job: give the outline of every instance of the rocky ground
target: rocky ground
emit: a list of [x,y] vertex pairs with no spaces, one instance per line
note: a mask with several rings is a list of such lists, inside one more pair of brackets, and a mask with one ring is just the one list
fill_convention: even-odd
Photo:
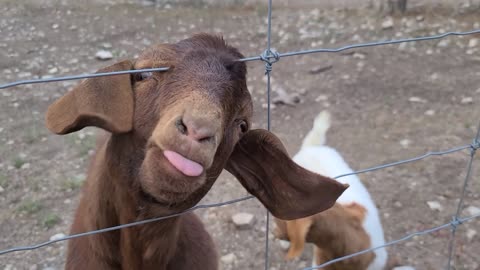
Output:
[[[285,143],[290,153],[294,154],[317,113],[324,109],[331,110],[334,122],[328,136],[328,144],[338,149],[355,170],[421,155],[429,151],[437,151],[470,144],[476,132],[480,114],[480,38],[478,34],[472,36],[360,49],[334,54],[327,53],[283,58],[273,66],[273,98],[277,102],[272,109],[272,129]],[[84,1],[28,0],[24,1],[0,0],[0,84],[20,80],[87,73],[125,58],[132,58],[148,45],[160,42],[174,42],[200,31],[222,33],[227,41],[240,49],[247,56],[258,56],[266,47],[266,5],[253,1],[228,1],[221,5],[202,6],[209,1],[181,4],[98,0]],[[48,105],[74,85],[75,81],[18,86],[0,91],[0,249],[43,242],[58,234],[67,234],[94,143],[94,128],[61,137],[52,135],[44,126],[43,117]],[[365,6],[351,5],[357,1],[297,1],[274,1],[272,44],[280,52],[319,48],[334,48],[354,43],[439,34],[449,31],[480,29],[479,11],[473,6],[440,6],[418,2],[403,16],[384,16]],[[469,156],[468,150],[360,175],[379,207],[387,240],[395,240],[407,234],[449,222],[456,209]],[[263,269],[265,252],[265,210],[256,199],[233,205],[197,211],[214,237],[222,258],[222,269]],[[445,266],[450,231],[446,229],[426,236],[420,236],[387,249],[403,265],[410,265],[418,269],[441,269]],[[0,269],[62,269],[66,243],[62,242],[31,251],[0,255]],[[458,227],[454,269],[479,269],[479,221],[472,221]],[[250,61],[248,83],[255,100],[255,127],[266,127],[266,91],[263,63]],[[248,194],[231,175],[224,173],[202,203],[227,201]],[[270,269],[300,269],[309,265],[311,260],[309,247],[300,259],[290,262],[282,260],[285,253],[270,232]],[[479,160],[476,156],[462,216],[480,213]],[[239,227],[232,221],[240,213],[246,213],[247,225]]]

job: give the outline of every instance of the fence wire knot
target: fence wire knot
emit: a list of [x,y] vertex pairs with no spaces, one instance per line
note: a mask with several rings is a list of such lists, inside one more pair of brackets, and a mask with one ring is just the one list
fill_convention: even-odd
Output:
[[265,74],[267,74],[271,72],[273,63],[278,62],[280,59],[280,54],[273,48],[269,48],[271,49],[266,49],[260,56],[261,61],[265,62],[265,70],[266,70]]
[[463,223],[462,220],[458,219],[458,217],[457,216],[453,216],[452,219],[452,221],[450,223],[451,226],[454,231],[458,228],[457,227]]
[[473,152],[480,148],[480,142],[479,140],[475,138],[472,143],[471,145],[471,149]]

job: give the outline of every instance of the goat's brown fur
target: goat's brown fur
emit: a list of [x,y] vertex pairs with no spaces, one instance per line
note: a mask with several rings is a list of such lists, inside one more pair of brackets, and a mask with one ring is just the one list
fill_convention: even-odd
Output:
[[[302,253],[305,242],[309,242],[314,244],[314,257],[318,265],[334,259],[361,251],[370,247],[370,238],[362,226],[366,213],[366,209],[360,205],[355,203],[344,205],[336,203],[333,207],[321,213],[301,219],[287,221],[276,219],[277,227],[275,233],[278,238],[291,241],[291,244],[287,255],[287,259],[292,259],[299,256]],[[374,252],[369,252],[327,266],[323,269],[330,270],[366,270],[375,257]]]
[[[219,37],[201,34],[174,44],[155,45],[144,51],[136,61],[123,61],[101,70],[101,72],[169,66],[169,71],[138,75],[120,75],[87,79],[50,106],[46,116],[46,124],[54,133],[63,134],[73,132],[88,126],[95,126],[110,132],[98,144],[71,230],[72,234],[105,228],[183,211],[195,205],[208,191],[224,168],[234,174],[246,189],[257,197],[275,216],[285,219],[301,218],[329,208],[347,187],[331,179],[304,170],[291,160],[280,141],[266,130],[249,130],[252,113],[252,101],[246,85],[246,64],[237,60],[243,57],[235,48],[229,46]],[[66,269],[133,269],[138,270],[161,269],[218,269],[217,254],[212,240],[197,217],[190,213],[161,221],[71,240],[69,244]],[[167,150],[198,164],[203,171],[191,175],[177,167],[165,156]]]

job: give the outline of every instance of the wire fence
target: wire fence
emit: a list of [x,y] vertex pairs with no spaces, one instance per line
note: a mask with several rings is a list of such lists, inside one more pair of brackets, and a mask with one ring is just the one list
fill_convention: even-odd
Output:
[[[383,245],[374,247],[341,257],[324,263],[320,265],[305,268],[301,270],[321,269],[330,265],[374,250],[391,246],[411,239],[416,236],[426,235],[441,230],[451,228],[448,250],[448,261],[445,269],[451,269],[454,252],[457,227],[480,217],[480,213],[462,219],[461,214],[467,189],[471,178],[473,163],[476,152],[480,147],[480,122],[476,134],[471,144],[461,146],[442,151],[428,152],[423,155],[386,164],[376,166],[333,177],[336,179],[347,176],[365,173],[413,162],[419,161],[432,156],[440,156],[462,151],[469,150],[470,156],[467,166],[466,173],[456,211],[453,216],[451,221],[442,225],[425,230],[412,233]],[[271,130],[271,73],[273,69],[273,64],[277,62],[283,57],[316,53],[334,53],[352,49],[384,45],[440,39],[450,36],[460,36],[480,34],[480,29],[463,32],[449,32],[439,35],[435,35],[357,44],[331,49],[315,49],[280,53],[271,47],[272,0],[268,0],[267,41],[266,49],[261,55],[237,60],[240,61],[261,61],[265,63],[265,74],[267,78],[267,129]],[[154,222],[178,216],[200,209],[220,207],[237,203],[255,198],[251,195],[229,201],[218,203],[198,205],[179,213],[135,222],[83,233],[70,235],[38,244],[23,246],[0,250],[0,255],[21,251],[33,250],[62,241],[107,232]],[[24,80],[0,85],[0,90],[21,85],[54,82],[126,74],[138,73],[142,72],[165,71],[169,69],[167,66],[158,68],[131,70],[79,75],[41,79]],[[269,269],[269,226],[270,216],[267,210],[266,217],[265,258],[264,266],[265,270]]]

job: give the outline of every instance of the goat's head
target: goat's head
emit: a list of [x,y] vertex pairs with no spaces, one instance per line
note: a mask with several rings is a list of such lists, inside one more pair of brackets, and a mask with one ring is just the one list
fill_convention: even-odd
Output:
[[182,210],[192,206],[204,196],[224,168],[237,177],[246,189],[257,197],[277,216],[287,219],[313,214],[330,207],[346,187],[333,180],[303,170],[291,161],[281,143],[273,134],[263,130],[250,130],[252,111],[252,101],[246,85],[246,64],[237,60],[243,57],[236,49],[226,45],[222,38],[201,34],[174,44],[163,44],[148,48],[134,62],[124,61],[101,70],[101,72],[160,67],[171,67],[167,72],[149,72],[130,75],[119,75],[87,79],[52,105],[48,110],[46,119],[48,128],[58,134],[70,133],[86,126],[97,126],[110,132],[115,136],[129,136],[135,140],[140,154],[136,177],[139,189],[159,203],[167,205],[174,210]]

